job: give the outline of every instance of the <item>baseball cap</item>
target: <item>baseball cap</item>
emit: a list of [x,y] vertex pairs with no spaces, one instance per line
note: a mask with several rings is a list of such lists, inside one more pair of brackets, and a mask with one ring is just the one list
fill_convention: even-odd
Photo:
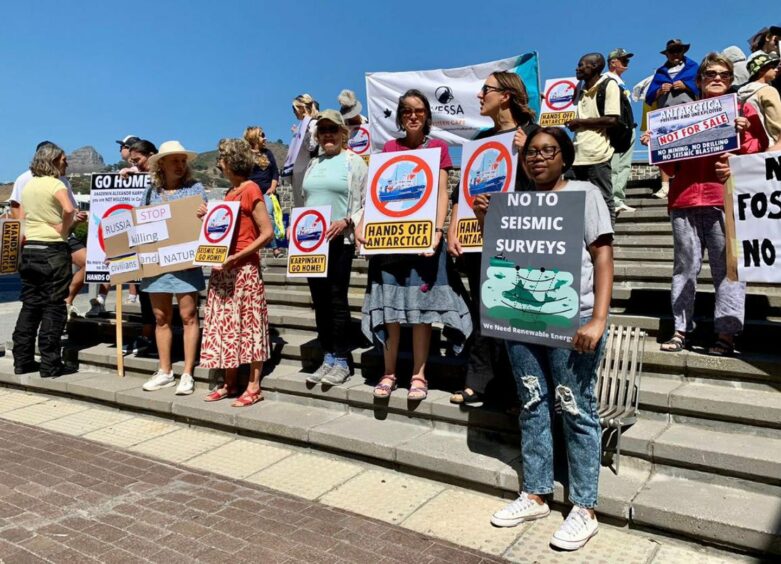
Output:
[[121,140],[116,140],[116,144],[117,143],[121,146],[129,146],[141,140],[142,139],[134,135],[127,135]]
[[631,58],[634,54],[622,48],[618,48],[611,51],[608,56],[608,61],[615,59],[627,58]]
[[320,112],[315,120],[319,123],[322,120],[327,120],[332,122],[340,126],[344,126],[345,122],[342,115],[339,111],[331,109],[327,109]]

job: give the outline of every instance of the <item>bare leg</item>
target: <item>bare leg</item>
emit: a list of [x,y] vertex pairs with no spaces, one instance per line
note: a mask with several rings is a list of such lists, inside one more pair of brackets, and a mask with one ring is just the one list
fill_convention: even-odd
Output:
[[260,386],[260,382],[263,365],[263,362],[259,361],[251,362],[249,378],[247,387],[247,391],[254,393],[259,392],[261,388]]
[[159,368],[166,373],[172,371],[171,354],[172,336],[171,321],[173,310],[172,295],[163,293],[151,293],[150,297],[156,322],[155,335],[159,358]]
[[387,336],[384,351],[384,376],[394,376],[396,372],[397,361],[400,337],[400,324],[398,323],[385,324]]
[[431,324],[417,324],[413,326],[413,369],[412,378],[418,377],[425,380],[425,370],[429,352],[432,329]]
[[237,384],[237,380],[238,368],[226,368],[224,376],[224,387],[227,389],[228,393],[234,393],[236,389]]
[[86,254],[86,248],[77,251],[71,254],[71,262],[79,269],[74,275],[71,283],[69,287],[69,294],[65,301],[67,305],[72,305],[73,302],[76,296],[81,290],[83,288],[85,276]]
[[184,362],[184,373],[193,374],[197,351],[200,338],[198,312],[197,306],[198,302],[198,294],[194,292],[183,294],[177,294],[177,300],[179,307],[179,311],[183,326],[184,353],[185,357]]

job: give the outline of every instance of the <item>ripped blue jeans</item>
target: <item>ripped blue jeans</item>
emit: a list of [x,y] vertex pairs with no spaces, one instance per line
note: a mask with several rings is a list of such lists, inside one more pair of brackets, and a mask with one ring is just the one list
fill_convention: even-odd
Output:
[[[554,492],[553,442],[552,425],[556,398],[560,401],[569,471],[569,498],[572,503],[585,508],[594,508],[597,503],[601,445],[601,435],[595,393],[597,372],[605,344],[604,335],[593,353],[579,353],[571,349],[548,347],[507,341],[506,345],[521,404],[520,422],[523,469],[523,491],[530,494],[545,495]],[[581,326],[591,319],[581,318]]]

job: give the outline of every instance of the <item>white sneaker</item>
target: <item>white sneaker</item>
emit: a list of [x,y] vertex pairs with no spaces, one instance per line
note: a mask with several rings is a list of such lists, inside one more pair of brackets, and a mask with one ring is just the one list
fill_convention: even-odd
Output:
[[663,186],[661,189],[656,192],[652,194],[653,197],[661,199],[666,199],[668,195],[668,189],[667,189]]
[[188,395],[193,393],[194,389],[194,380],[192,376],[188,373],[184,373],[181,377],[180,382],[175,391],[175,395]]
[[144,391],[155,391],[175,385],[175,381],[173,371],[169,372],[165,372],[159,369],[158,369],[152,377],[144,383],[142,387]]
[[84,317],[80,310],[74,305],[72,304],[67,306],[68,312],[68,320],[70,320],[76,318],[80,318]]
[[573,551],[581,548],[594,536],[598,533],[598,522],[595,516],[593,518],[585,508],[574,506],[566,519],[552,537],[550,543],[553,546],[563,550]]
[[128,295],[126,302],[128,304],[136,304],[138,300],[138,296],[136,295]]
[[525,522],[547,517],[550,513],[550,509],[547,503],[540,504],[528,497],[527,492],[521,492],[518,498],[493,514],[491,518],[491,524],[498,527],[513,527]]
[[625,203],[622,203],[618,206],[617,206],[615,210],[616,214],[623,212],[631,213],[636,211],[636,208],[629,206]]

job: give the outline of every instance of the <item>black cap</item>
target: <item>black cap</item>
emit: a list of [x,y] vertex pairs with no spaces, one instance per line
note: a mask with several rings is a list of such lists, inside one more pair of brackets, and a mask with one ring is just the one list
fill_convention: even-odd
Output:
[[117,143],[122,147],[129,146],[141,140],[142,139],[136,136],[129,135],[124,138],[124,139],[120,140],[116,140],[116,144]]

